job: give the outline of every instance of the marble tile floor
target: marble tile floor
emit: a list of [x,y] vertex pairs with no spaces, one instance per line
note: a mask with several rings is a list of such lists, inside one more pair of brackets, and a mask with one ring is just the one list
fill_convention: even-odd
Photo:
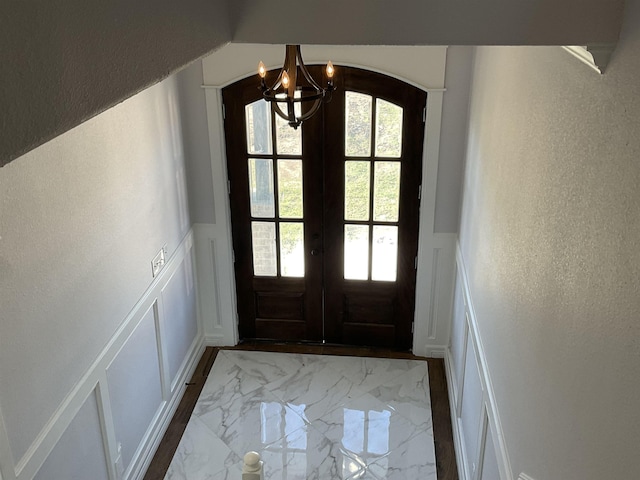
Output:
[[265,480],[351,480],[436,480],[436,469],[427,362],[414,360],[331,356],[231,350],[219,351],[164,480],[241,480],[242,455],[251,450],[259,451],[264,462]]

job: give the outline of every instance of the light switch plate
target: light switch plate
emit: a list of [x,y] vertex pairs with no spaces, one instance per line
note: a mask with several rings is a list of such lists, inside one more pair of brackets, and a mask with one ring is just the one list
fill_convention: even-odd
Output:
[[166,260],[165,259],[165,247],[163,247],[154,258],[152,261],[152,274],[154,278],[160,271],[164,265]]

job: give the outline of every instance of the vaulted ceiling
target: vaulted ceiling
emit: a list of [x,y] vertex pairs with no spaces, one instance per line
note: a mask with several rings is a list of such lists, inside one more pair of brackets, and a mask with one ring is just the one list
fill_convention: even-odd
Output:
[[374,45],[616,45],[623,14],[623,0],[326,0],[319,2],[292,0],[184,0],[177,2],[170,0],[111,0],[68,0],[64,2],[1,2],[0,10],[0,166],[118,103],[227,43],[276,43]]

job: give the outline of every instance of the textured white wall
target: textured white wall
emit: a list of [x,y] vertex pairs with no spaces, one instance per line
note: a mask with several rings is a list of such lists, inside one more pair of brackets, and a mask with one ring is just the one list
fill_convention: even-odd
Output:
[[226,0],[186,0],[178,2],[167,0],[110,1],[106,3],[98,0],[68,0],[61,4],[24,2],[0,4],[0,64],[2,68],[0,79],[0,166],[142,90],[230,40],[230,30]]
[[321,6],[308,2],[253,0],[185,0],[177,3],[169,0],[112,1],[107,3],[96,0],[67,0],[64,4],[21,2],[0,3],[0,63],[3,67],[0,83],[0,166],[127,98],[231,40],[244,43],[303,43],[345,45],[395,45],[572,44],[614,44],[618,36],[623,0],[532,0],[525,2],[503,0],[442,2],[438,0],[353,1],[327,0]]
[[523,470],[536,479],[596,479],[637,477],[640,472],[640,410],[640,189],[640,29],[640,1],[629,0],[619,46],[605,75],[600,77],[557,47],[535,48],[482,47],[478,50],[475,64],[460,240],[481,335],[515,477]]
[[435,219],[434,231],[438,233],[457,233],[459,224],[459,216],[466,142],[469,102],[469,93],[473,62],[474,47],[451,46],[447,50],[445,81],[446,92],[444,93],[438,171]]
[[190,228],[185,183],[183,146],[176,79],[171,77],[16,160],[0,170],[0,300],[2,320],[0,324],[0,407],[15,462],[21,458],[64,398],[87,370],[152,281],[150,261],[165,243],[170,256]]
[[203,70],[201,61],[197,61],[177,74],[180,96],[180,110],[183,128],[189,203],[192,223],[215,223],[215,210],[212,179],[211,157],[207,124],[207,118],[205,92],[202,87],[203,81]]
[[325,0],[321,3],[281,0],[277,2],[265,0],[236,0],[229,3],[234,26],[232,41],[255,43],[295,43],[377,45],[528,45],[616,43],[623,2],[619,0],[533,0],[524,1],[502,0],[460,0],[444,2],[439,0],[397,0],[393,1],[375,0]]

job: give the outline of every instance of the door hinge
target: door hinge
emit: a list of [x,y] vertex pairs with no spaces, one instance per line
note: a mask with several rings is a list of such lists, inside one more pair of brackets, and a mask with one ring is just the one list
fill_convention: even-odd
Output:
[[426,123],[427,110],[426,105],[423,109],[423,123]]
[[418,262],[418,256],[416,255],[414,259],[414,269],[417,270]]
[[233,249],[232,252],[232,263],[235,263],[235,253]]
[[226,109],[224,104],[222,104],[222,115],[224,121],[226,118]]
[[415,322],[412,322],[411,331],[412,335],[414,332]]
[[231,182],[232,181],[228,180],[227,185],[228,195],[232,194],[231,193]]
[[422,199],[421,198],[421,185],[419,185],[418,188],[418,200]]

